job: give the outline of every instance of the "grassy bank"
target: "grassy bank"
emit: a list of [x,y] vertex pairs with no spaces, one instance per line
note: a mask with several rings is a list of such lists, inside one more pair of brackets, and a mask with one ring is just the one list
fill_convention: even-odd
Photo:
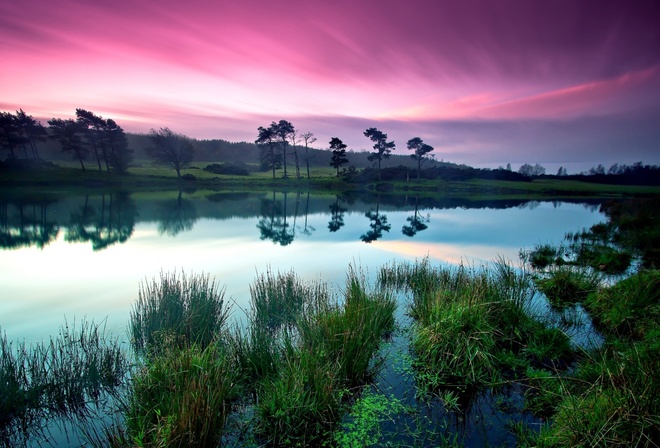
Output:
[[251,172],[248,176],[215,174],[203,169],[209,163],[197,162],[187,169],[182,170],[182,179],[177,179],[174,170],[151,165],[150,161],[136,161],[126,174],[121,175],[90,170],[83,171],[72,163],[62,163],[58,166],[29,170],[0,172],[0,185],[27,192],[39,192],[47,190],[57,190],[73,192],[93,189],[107,191],[146,191],[180,189],[191,191],[196,189],[219,190],[257,190],[306,191],[313,190],[339,193],[349,191],[377,191],[396,194],[437,195],[470,196],[483,195],[490,197],[494,195],[509,199],[552,196],[557,197],[603,197],[660,194],[660,187],[610,185],[559,179],[536,179],[530,182],[519,182],[477,179],[460,181],[436,180],[420,180],[356,183],[337,178],[333,168],[312,168],[311,179],[290,177],[285,179],[279,176],[273,179],[271,172]]

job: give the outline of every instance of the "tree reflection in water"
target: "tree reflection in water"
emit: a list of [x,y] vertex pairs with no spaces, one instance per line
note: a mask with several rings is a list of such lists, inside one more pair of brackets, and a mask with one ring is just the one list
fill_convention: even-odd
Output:
[[78,211],[70,214],[70,225],[66,228],[65,241],[70,242],[91,242],[94,251],[102,250],[116,243],[122,243],[128,240],[134,232],[137,210],[135,203],[128,193],[116,193],[102,196],[99,204],[95,207],[89,204],[89,196],[85,196],[85,201]]
[[382,237],[384,231],[389,232],[392,226],[388,223],[387,216],[379,213],[380,199],[380,195],[378,195],[377,199],[375,212],[371,210],[365,213],[365,217],[369,218],[370,222],[370,230],[368,231],[360,237],[363,242],[370,243],[379,239]]

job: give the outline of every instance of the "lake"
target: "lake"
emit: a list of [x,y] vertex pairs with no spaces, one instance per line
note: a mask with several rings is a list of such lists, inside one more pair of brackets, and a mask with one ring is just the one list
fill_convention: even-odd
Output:
[[[289,192],[245,192],[241,193],[163,192],[155,193],[91,194],[87,196],[15,198],[0,200],[0,292],[0,328],[10,341],[40,342],[57,333],[61,325],[84,319],[105,322],[106,329],[126,342],[130,310],[136,301],[141,283],[173,270],[209,274],[225,291],[225,297],[232,306],[232,318],[240,325],[250,304],[249,289],[256,276],[269,270],[283,272],[292,270],[303,279],[324,281],[341,290],[350,263],[373,275],[384,263],[428,257],[431,263],[464,263],[477,267],[501,258],[517,262],[519,251],[539,244],[560,242],[566,233],[588,227],[603,220],[596,201],[533,201],[478,198],[423,198],[372,194],[342,196]],[[412,385],[411,378],[392,386],[403,395]],[[54,434],[55,445],[70,436]],[[474,435],[471,443],[477,446],[485,441]]]
[[303,193],[279,193],[173,194],[114,194],[48,199],[21,198],[2,202],[0,229],[2,240],[0,263],[0,326],[10,340],[33,342],[49,338],[67,320],[86,318],[100,321],[107,318],[107,329],[124,336],[130,311],[142,281],[158,277],[161,271],[183,270],[187,273],[207,273],[226,289],[225,297],[235,302],[234,311],[238,319],[249,303],[249,286],[258,273],[294,270],[300,277],[342,285],[347,266],[352,263],[374,273],[382,264],[395,260],[411,260],[427,257],[433,262],[481,264],[502,257],[516,262],[520,248],[532,248],[535,244],[561,241],[565,233],[587,227],[602,220],[596,202],[583,203],[487,200],[436,200],[370,195],[366,197],[341,197]]

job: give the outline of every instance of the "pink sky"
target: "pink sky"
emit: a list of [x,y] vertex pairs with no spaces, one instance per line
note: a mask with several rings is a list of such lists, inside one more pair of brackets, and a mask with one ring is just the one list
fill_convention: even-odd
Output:
[[254,141],[258,127],[287,118],[301,131],[314,131],[322,148],[335,136],[357,151],[371,145],[361,133],[368,127],[377,126],[396,142],[399,153],[406,153],[405,141],[417,135],[436,148],[437,158],[467,164],[565,163],[586,165],[635,162],[660,163],[660,6],[656,0],[615,1],[599,0],[370,0],[287,0],[147,1],[24,0],[0,2],[0,110],[13,111],[20,108],[41,119],[73,117],[78,106],[115,120],[127,130],[139,132],[166,126],[195,138],[220,138],[232,141]]

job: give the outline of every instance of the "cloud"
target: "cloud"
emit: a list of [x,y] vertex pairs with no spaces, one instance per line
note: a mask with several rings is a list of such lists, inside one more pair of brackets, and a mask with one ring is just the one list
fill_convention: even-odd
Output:
[[370,147],[361,132],[369,126],[381,127],[401,147],[414,135],[466,162],[515,158],[598,157],[595,148],[627,148],[621,155],[644,154],[657,158],[650,148],[658,145],[657,133],[647,124],[656,119],[660,95],[660,17],[655,0],[602,0],[535,2],[524,0],[407,1],[297,0],[276,3],[260,0],[201,2],[122,0],[107,2],[25,0],[0,4],[0,82],[5,110],[23,109],[42,118],[71,114],[80,106],[121,120],[127,129],[146,131],[152,127],[168,126],[195,137],[253,141],[256,127],[284,117],[301,128],[317,133],[321,142],[337,135],[355,149]]

